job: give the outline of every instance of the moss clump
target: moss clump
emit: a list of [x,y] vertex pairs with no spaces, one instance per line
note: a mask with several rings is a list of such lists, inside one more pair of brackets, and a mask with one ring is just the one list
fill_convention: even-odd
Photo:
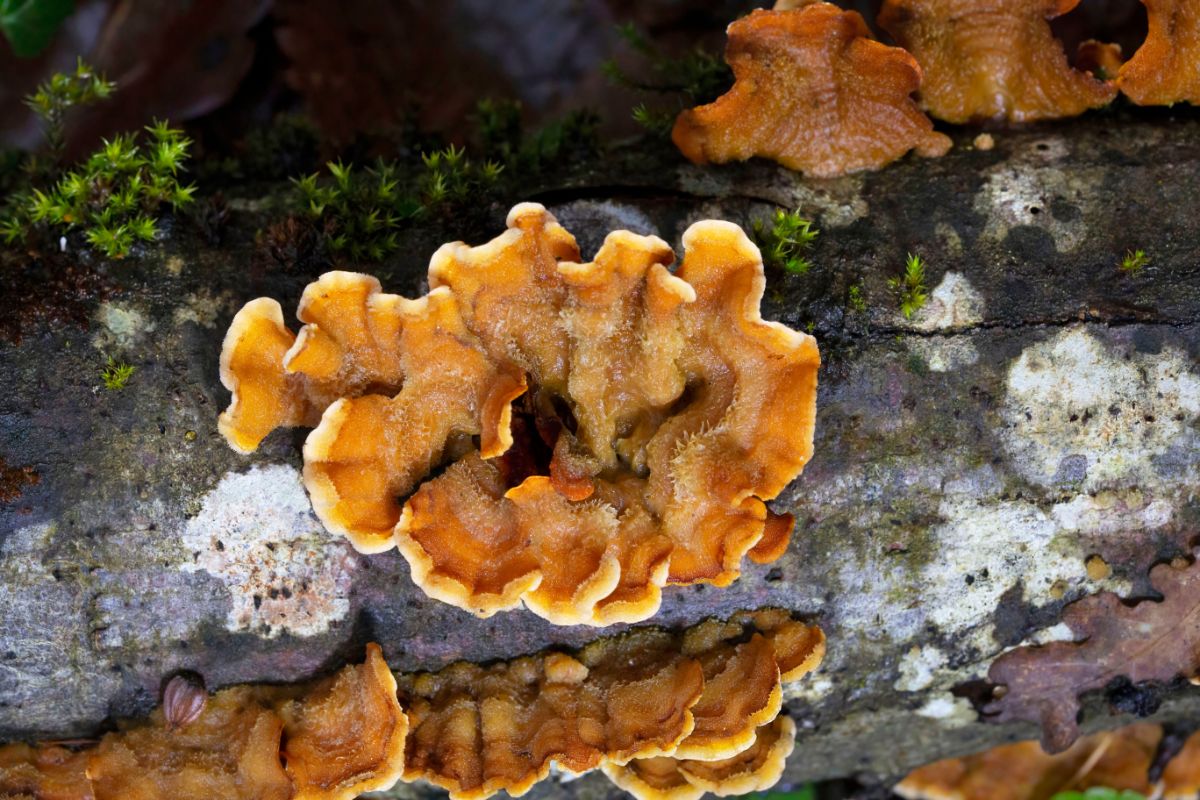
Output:
[[762,252],[766,266],[778,268],[793,274],[806,274],[812,266],[805,254],[819,233],[810,220],[804,219],[796,212],[791,212],[780,209],[776,211],[769,225],[760,220],[754,222],[751,235]]
[[905,266],[902,275],[893,277],[888,280],[888,284],[896,294],[900,310],[906,319],[910,319],[919,309],[923,307],[928,297],[924,263],[920,256],[908,253]]
[[131,378],[136,368],[124,362],[118,362],[110,356],[100,375],[106,389],[116,391],[123,389]]

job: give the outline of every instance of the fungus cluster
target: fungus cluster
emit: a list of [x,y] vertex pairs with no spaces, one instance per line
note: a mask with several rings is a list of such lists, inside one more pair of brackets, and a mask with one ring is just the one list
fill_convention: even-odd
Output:
[[[455,800],[486,798],[502,790],[518,795],[546,776],[552,763],[573,774],[600,767],[613,781],[642,800],[695,797],[706,789],[732,795],[776,783],[794,740],[790,719],[780,717],[783,682],[798,679],[818,665],[825,650],[821,629],[794,621],[785,611],[767,610],[738,615],[726,622],[708,621],[680,634],[644,628],[593,643],[575,654],[551,653],[487,666],[459,663],[437,672],[400,676],[399,694],[410,720],[404,779],[422,779],[449,790]],[[672,776],[657,781],[657,774],[670,771]]]
[[1082,793],[1099,786],[1113,794],[1126,791],[1163,800],[1193,800],[1200,791],[1200,734],[1191,734],[1184,742],[1166,743],[1161,725],[1138,723],[1113,731],[1106,731],[1082,738],[1063,753],[1047,754],[1036,741],[1016,742],[971,755],[941,760],[914,770],[893,788],[898,795],[909,800],[1048,800],[1062,793]]
[[292,687],[243,686],[220,690],[175,726],[161,707],[146,721],[128,725],[86,750],[17,744],[0,747],[0,797],[40,800],[346,800],[401,780],[424,780],[448,789],[454,799],[484,798],[503,790],[518,796],[548,774],[552,763],[574,774],[597,768],[641,800],[695,798],[707,790],[726,796],[766,788],[777,782],[794,741],[794,726],[782,711],[782,682],[797,679],[817,666],[825,652],[823,632],[778,610],[763,610],[703,623],[679,634],[645,628],[593,643],[574,654],[554,652],[483,666],[458,662],[437,672],[392,676],[376,645],[368,645],[367,661],[314,684]]
[[732,89],[713,103],[682,112],[677,119],[671,137],[684,155],[695,163],[724,162],[762,156],[814,176],[825,177],[884,166],[913,149],[923,156],[942,156],[951,146],[950,138],[934,131],[932,123],[921,111],[911,96],[922,83],[922,68],[906,51],[874,41],[864,20],[855,11],[844,11],[829,3],[819,2],[794,10],[755,11],[729,25],[726,58],[736,77]]
[[912,150],[923,156],[941,156],[952,146],[949,138],[935,130],[925,113],[952,124],[996,120],[1022,122],[1069,117],[1109,104],[1120,90],[1138,105],[1169,105],[1179,102],[1200,103],[1200,5],[1192,0],[1145,0],[1150,34],[1132,58],[1123,64],[1120,46],[1090,40],[1082,43],[1073,68],[1049,21],[1073,10],[1080,0],[884,0],[877,22],[901,47],[888,47],[874,40],[861,16],[826,2],[779,0],[772,11],[757,10],[729,25],[725,58],[735,74],[734,86],[715,102],[683,111],[676,119],[671,138],[684,156],[698,165],[764,157],[816,177],[830,177],[884,166]]
[[1117,73],[1117,84],[1122,92],[1138,105],[1171,105],[1178,102],[1200,104],[1200,4],[1192,0],[1142,0],[1147,12],[1148,34],[1142,45]]
[[915,57],[926,73],[920,89],[921,104],[936,118],[957,123],[996,118],[1019,122],[1074,116],[1112,101],[1117,91],[1113,85],[1071,67],[1060,42],[1055,39],[1048,20],[1069,12],[1080,0],[885,0],[878,23]]
[[554,623],[602,625],[646,619],[658,608],[663,585],[708,582],[725,586],[738,576],[742,557],[771,561],[785,550],[793,521],[765,507],[801,470],[811,456],[818,352],[814,338],[759,316],[764,277],[761,255],[739,227],[719,220],[695,223],[684,235],[685,258],[673,275],[673,252],[661,239],[619,231],[609,234],[593,263],[582,263],[574,238],[539,204],[515,206],[505,233],[485,245],[445,244],[430,260],[430,293],[414,301],[383,293],[377,280],[357,273],[330,272],[306,288],[297,314],[304,325],[296,336],[285,327],[278,302],[253,300],[234,317],[221,354],[221,378],[234,395],[219,427],[234,448],[250,452],[276,426],[315,426],[304,444],[304,482],[322,523],[368,553],[398,547],[425,593],[484,617],[523,604]]
[[305,687],[234,687],[217,692],[184,725],[172,725],[161,707],[150,718],[105,735],[96,746],[76,753],[61,747],[16,744],[0,747],[0,798],[31,798],[35,800],[187,800],[351,800],[363,792],[391,786],[401,775],[407,720],[396,699],[396,684],[377,645],[369,645],[365,664],[347,667],[330,678]]

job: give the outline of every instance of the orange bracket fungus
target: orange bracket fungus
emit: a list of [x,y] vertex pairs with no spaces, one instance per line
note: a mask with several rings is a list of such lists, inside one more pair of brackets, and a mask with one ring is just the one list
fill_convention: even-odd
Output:
[[[782,682],[797,679],[817,666],[825,650],[821,629],[792,620],[785,611],[767,610],[739,615],[727,622],[707,621],[681,634],[645,628],[592,643],[574,655],[551,653],[488,666],[456,664],[436,672],[400,676],[400,699],[412,722],[405,758],[405,780],[422,779],[449,790],[455,800],[479,800],[502,790],[518,796],[547,774],[552,763],[573,774],[600,767],[612,780],[641,799],[692,796],[707,790],[729,795],[764,788],[778,780],[795,738],[791,721],[781,716]],[[681,792],[659,785],[658,774],[678,774]]]
[[357,273],[329,272],[305,290],[298,313],[304,325],[296,336],[285,328],[277,302],[257,299],[238,312],[224,341],[220,376],[234,396],[219,425],[233,447],[249,452],[276,426],[316,425],[304,444],[304,479],[318,517],[364,553],[398,547],[426,594],[483,616],[521,604],[557,624],[603,625],[647,619],[658,609],[663,585],[705,582],[726,586],[738,576],[743,555],[765,563],[783,554],[793,523],[764,505],[798,475],[812,454],[818,350],[814,338],[759,316],[765,278],[760,253],[738,226],[720,221],[696,222],[683,236],[685,255],[676,274],[667,270],[675,255],[662,239],[619,231],[609,234],[592,263],[581,263],[576,241],[541,205],[526,203],[511,210],[506,233],[481,246],[446,244],[430,260],[430,293],[416,301],[382,293],[377,280]]
[[307,687],[234,687],[217,692],[204,703],[186,703],[199,711],[175,726],[163,706],[148,719],[104,736],[96,747],[73,753],[59,747],[0,746],[0,797],[31,797],[35,800],[251,800],[351,800],[366,791],[390,787],[401,777],[407,719],[397,703],[395,681],[376,645],[368,645],[367,661]]
[[1170,105],[1181,101],[1200,105],[1200,5],[1193,0],[1142,0],[1147,12],[1148,34],[1142,45],[1119,70],[1117,84],[1121,91],[1138,105]]
[[82,751],[18,744],[0,747],[0,796],[46,800],[350,800],[363,792],[387,788],[399,780],[424,780],[449,790],[454,800],[481,799],[502,791],[519,796],[548,774],[552,764],[574,774],[597,768],[640,799],[695,797],[707,790],[724,796],[765,789],[777,782],[794,743],[795,726],[781,711],[783,682],[798,679],[821,663],[826,643],[821,629],[794,620],[787,612],[771,609],[739,614],[726,622],[708,621],[680,634],[654,629],[638,629],[590,644],[575,654],[552,652],[484,666],[458,662],[438,671],[392,676],[377,645],[368,645],[367,661],[312,684],[291,687],[241,686],[221,690],[206,700],[179,703],[189,709],[174,726],[162,707],[146,721],[129,724]]
[[884,166],[913,149],[923,156],[941,156],[952,146],[949,138],[937,132],[910,95],[922,84],[922,70],[908,53],[873,40],[866,24],[858,12],[842,10],[830,3],[818,2],[793,10],[755,11],[729,25],[726,58],[736,77],[732,89],[713,103],[681,112],[675,123],[671,138],[683,154],[694,163],[725,162],[761,156],[816,177],[829,177]]
[[1069,117],[1109,103],[1116,94],[1116,87],[1070,66],[1061,43],[1055,38],[1048,21],[1072,10],[1080,0],[885,0],[878,19],[879,25],[915,56],[925,73],[919,92],[920,104],[935,118],[954,123],[993,119],[1021,122]]
[[[1084,737],[1062,753],[1051,755],[1044,752],[1035,740],[1003,745],[967,756],[945,759],[916,769],[893,788],[896,794],[908,800],[1049,800],[1062,792],[1084,792],[1098,786],[1113,792],[1124,790],[1163,800],[1194,800],[1200,790],[1200,734],[1192,734],[1164,765],[1162,745],[1165,733],[1160,725],[1140,723]],[[1157,766],[1161,776],[1151,776]]]

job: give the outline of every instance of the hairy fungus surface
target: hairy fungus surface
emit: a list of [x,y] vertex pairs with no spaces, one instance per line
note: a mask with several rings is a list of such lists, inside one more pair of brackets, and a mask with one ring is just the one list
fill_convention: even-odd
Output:
[[1126,679],[1134,684],[1150,681],[1167,681],[1200,673],[1200,562],[1178,568],[1169,563],[1156,565],[1150,572],[1150,581],[1162,600],[1143,600],[1130,607],[1115,593],[1103,592],[1075,601],[1064,610],[1062,620],[1078,640],[1015,648],[998,657],[989,668],[988,681],[1005,687],[983,709],[986,720],[997,722],[1024,720],[1042,725],[1042,745],[1049,753],[1062,752],[1078,738],[1079,696],[1088,691],[1106,688],[1115,679]]
[[172,724],[162,707],[145,720],[104,736],[97,746],[78,752],[50,746],[10,745],[0,748],[0,798],[31,798],[35,800],[349,800],[366,791],[390,787],[401,776],[407,720],[396,699],[396,684],[377,645],[371,644],[363,665],[347,667],[335,675],[314,685],[282,688],[243,686],[218,691],[179,724]]
[[821,630],[793,620],[785,612],[765,611],[739,615],[727,622],[706,622],[680,635],[648,628],[593,643],[574,655],[554,653],[486,666],[459,663],[437,672],[401,676],[399,692],[412,726],[405,757],[405,779],[422,779],[448,789],[454,798],[483,798],[502,790],[519,795],[547,774],[552,762],[573,773],[600,767],[625,789],[644,771],[654,772],[668,759],[686,786],[722,786],[732,794],[775,782],[795,737],[789,721],[778,722],[783,678],[794,679],[818,665],[825,648]]
[[844,11],[829,3],[818,2],[792,10],[757,10],[730,25],[725,56],[735,75],[734,87],[715,102],[682,112],[675,123],[671,138],[684,155],[694,163],[725,162],[761,156],[810,175],[828,177],[884,166],[914,149],[923,156],[942,156],[952,144],[947,136],[938,133],[910,95],[922,84],[922,70],[908,53],[873,40],[865,22],[856,11]]
[[1151,770],[1159,760],[1164,733],[1160,725],[1140,723],[1082,738],[1064,752],[1052,755],[1044,752],[1035,740],[1005,745],[967,756],[942,760],[914,770],[893,788],[895,793],[908,800],[1049,800],[1060,792],[1084,792],[1093,787],[1130,791],[1167,800],[1193,799],[1200,790],[1200,734],[1192,734],[1161,771],[1161,780],[1152,779]]
[[1192,0],[1142,0],[1147,12],[1148,32],[1143,44],[1118,71],[1117,84],[1121,91],[1138,105],[1171,105],[1178,102],[1200,104],[1200,5]]
[[925,72],[919,93],[920,104],[935,118],[956,124],[994,118],[1018,122],[1069,117],[1109,103],[1116,94],[1116,87],[1070,65],[1062,46],[1050,29],[1049,20],[1073,10],[1080,0],[885,0],[877,22],[903,47],[912,53]]
[[684,235],[685,256],[676,274],[667,270],[675,255],[661,239],[619,231],[609,234],[593,263],[581,263],[574,239],[542,206],[524,203],[511,210],[506,233],[481,246],[446,244],[431,258],[429,294],[415,301],[383,293],[371,277],[335,271],[307,288],[298,314],[305,324],[296,337],[284,328],[274,300],[253,300],[234,319],[222,353],[222,379],[235,395],[220,427],[233,446],[251,450],[276,425],[316,425],[304,445],[305,483],[319,518],[365,553],[397,546],[427,594],[483,616],[521,604],[555,623],[602,625],[646,619],[658,608],[664,584],[705,581],[724,586],[737,577],[743,556],[769,562],[785,550],[793,521],[765,508],[811,458],[818,351],[813,338],[760,318],[764,279],[761,255],[738,226],[713,220],[694,224]]
[[20,743],[0,746],[0,797],[4,800],[95,800],[84,772],[87,754],[73,751],[60,746],[46,745],[35,747]]

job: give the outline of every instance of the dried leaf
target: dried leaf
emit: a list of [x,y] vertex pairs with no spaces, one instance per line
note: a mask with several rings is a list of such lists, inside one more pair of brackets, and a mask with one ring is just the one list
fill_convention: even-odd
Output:
[[1076,717],[1080,709],[1079,695],[1105,687],[1122,676],[1135,684],[1147,681],[1169,681],[1181,675],[1192,676],[1200,666],[1200,567],[1194,564],[1181,569],[1163,563],[1150,571],[1150,581],[1163,596],[1161,601],[1146,600],[1129,607],[1114,593],[1105,592],[1085,598],[1067,607],[1062,618],[1078,639],[1074,642],[1057,642],[1038,647],[1021,647],[999,657],[989,669],[989,680],[1008,689],[982,709],[991,721],[1027,720],[1042,724],[1042,746],[1049,752],[1062,752],[1079,737]]

